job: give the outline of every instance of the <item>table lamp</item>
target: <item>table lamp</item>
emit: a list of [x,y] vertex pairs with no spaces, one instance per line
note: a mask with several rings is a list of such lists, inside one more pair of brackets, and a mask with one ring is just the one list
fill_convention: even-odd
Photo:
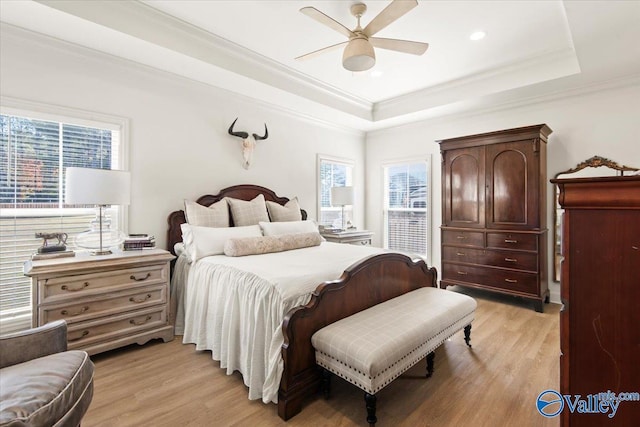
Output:
[[345,218],[344,207],[347,205],[353,205],[354,196],[353,187],[351,186],[343,186],[339,187],[331,187],[331,202],[332,206],[341,206],[341,210],[342,230],[345,230]]
[[111,220],[103,213],[103,208],[112,205],[128,205],[130,201],[130,173],[123,171],[72,167],[67,167],[65,181],[65,203],[77,205],[94,205],[98,206],[96,218],[90,223],[90,229],[77,235],[75,241],[77,246],[90,250],[91,255],[107,255],[112,253],[108,248],[122,243],[125,237],[123,232],[111,228]]

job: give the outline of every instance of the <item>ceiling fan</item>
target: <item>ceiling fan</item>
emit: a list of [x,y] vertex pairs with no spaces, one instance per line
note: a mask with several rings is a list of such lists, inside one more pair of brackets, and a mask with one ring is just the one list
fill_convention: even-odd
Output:
[[383,10],[363,29],[360,24],[360,19],[367,10],[367,6],[363,3],[356,3],[350,6],[350,13],[357,18],[357,25],[355,29],[351,30],[314,7],[304,7],[299,11],[349,38],[349,40],[317,50],[295,58],[299,60],[307,59],[345,45],[342,62],[344,68],[350,71],[366,71],[375,65],[375,54],[374,47],[417,55],[422,55],[427,49],[430,44],[421,42],[374,37],[375,34],[401,17],[419,4],[416,0],[394,0]]

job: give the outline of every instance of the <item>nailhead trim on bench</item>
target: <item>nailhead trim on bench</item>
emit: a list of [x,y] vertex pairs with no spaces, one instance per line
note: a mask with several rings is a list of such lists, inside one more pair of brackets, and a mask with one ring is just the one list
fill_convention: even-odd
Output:
[[[428,340],[415,348],[398,360],[378,373],[375,377],[367,376],[370,381],[374,380],[388,371],[418,351],[420,351],[419,356],[414,359],[403,370],[398,372],[374,389],[371,389],[367,386],[358,382],[356,378],[348,377],[343,373],[333,369],[320,361],[317,361],[318,365],[328,370],[360,388],[365,391],[371,394],[375,394],[409,369],[421,360],[429,353],[441,345],[444,341],[463,329],[467,325],[471,323],[475,310],[473,310],[455,322],[449,325],[433,336]],[[319,353],[341,365],[347,368],[352,372],[356,372],[362,376],[367,375],[340,360],[324,352],[316,350],[316,353]]]

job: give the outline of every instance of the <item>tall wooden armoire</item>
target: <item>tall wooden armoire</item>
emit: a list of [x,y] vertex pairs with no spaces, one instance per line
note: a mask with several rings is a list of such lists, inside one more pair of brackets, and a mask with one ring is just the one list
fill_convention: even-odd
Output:
[[441,230],[442,252],[442,287],[457,285],[484,289],[525,298],[534,302],[537,311],[543,312],[543,301],[549,301],[546,265],[547,234],[546,215],[546,142],[551,130],[547,125],[530,126],[439,141],[442,155],[442,225]]
[[[564,210],[562,237],[561,294],[563,306],[560,317],[561,337],[560,394],[581,395],[584,400],[589,395],[611,392],[640,392],[640,176],[627,177],[580,178],[551,180],[560,187],[559,203]],[[640,420],[640,401],[623,401],[619,406],[613,419],[602,413],[588,414],[573,413],[565,406],[561,414],[562,426],[636,426]]]

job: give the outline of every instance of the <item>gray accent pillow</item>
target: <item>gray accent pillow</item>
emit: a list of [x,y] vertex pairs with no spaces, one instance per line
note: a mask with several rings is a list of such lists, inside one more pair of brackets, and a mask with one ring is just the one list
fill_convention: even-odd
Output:
[[296,221],[302,220],[302,216],[297,198],[296,196],[290,200],[284,205],[280,205],[279,203],[270,201],[266,201],[267,210],[271,221],[273,222]]
[[184,201],[185,207],[185,216],[187,223],[194,226],[211,227],[229,227],[229,211],[227,201],[223,199],[207,207],[203,206],[195,202],[187,200]]
[[232,198],[224,198],[229,204],[233,221],[235,226],[243,226],[256,225],[261,221],[269,222],[269,218],[266,207],[264,196],[261,194],[250,201],[246,201]]
[[238,256],[253,255],[278,252],[321,245],[323,239],[318,232],[314,233],[304,233],[275,236],[250,237],[240,238],[230,238],[225,242],[224,251],[225,255],[237,257]]

